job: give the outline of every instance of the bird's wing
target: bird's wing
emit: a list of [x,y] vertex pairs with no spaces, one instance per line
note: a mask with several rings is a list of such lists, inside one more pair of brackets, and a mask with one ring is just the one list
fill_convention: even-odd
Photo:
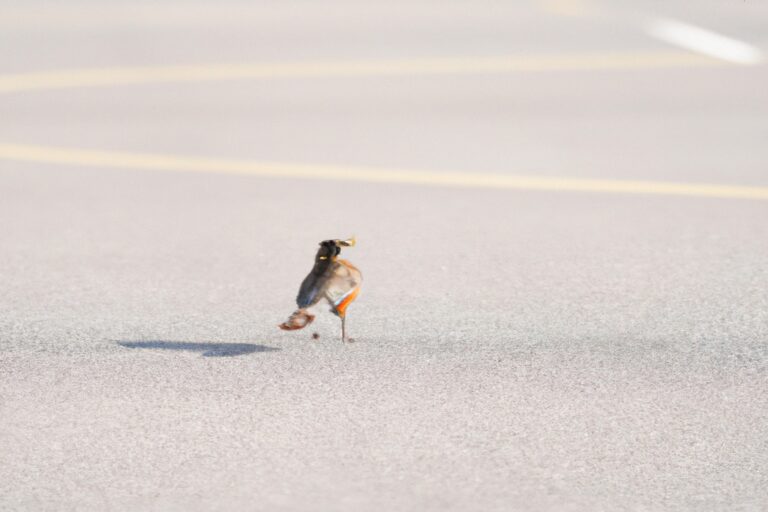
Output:
[[317,303],[322,296],[320,292],[322,285],[322,279],[318,276],[312,273],[310,273],[304,280],[301,285],[296,301],[299,308],[307,308]]

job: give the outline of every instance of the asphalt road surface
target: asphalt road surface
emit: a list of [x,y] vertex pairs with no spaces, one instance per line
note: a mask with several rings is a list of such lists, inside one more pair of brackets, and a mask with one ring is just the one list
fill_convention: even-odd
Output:
[[[650,2],[543,0],[531,2],[242,2],[1,2],[0,7],[0,510],[528,511],[768,510],[768,206],[768,7],[757,1]],[[359,246],[343,253],[364,272],[363,292],[347,313],[353,344],[341,344],[338,320],[324,311],[310,329],[287,333],[276,328],[294,309],[294,298],[320,240],[356,235]]]

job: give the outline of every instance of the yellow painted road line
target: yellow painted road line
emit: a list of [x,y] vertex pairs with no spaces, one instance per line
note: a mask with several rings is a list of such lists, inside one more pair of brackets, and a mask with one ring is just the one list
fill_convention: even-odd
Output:
[[469,188],[508,189],[683,196],[768,200],[768,187],[646,181],[631,181],[544,177],[475,173],[448,172],[444,173],[417,170],[364,168],[327,165],[315,165],[188,157],[181,156],[75,149],[28,145],[0,144],[0,159],[5,160],[76,166],[243,175],[270,177],[397,184],[426,185]]
[[78,69],[5,75],[0,75],[0,93],[69,88],[181,82],[219,81],[248,79],[330,77],[339,76],[434,75],[445,74],[474,74],[561,71],[609,70],[709,66],[728,65],[718,60],[687,52],[668,52],[650,53],[626,53],[553,56],[521,56],[466,58],[443,58],[373,61],[338,61],[283,63],[190,65],[176,66]]

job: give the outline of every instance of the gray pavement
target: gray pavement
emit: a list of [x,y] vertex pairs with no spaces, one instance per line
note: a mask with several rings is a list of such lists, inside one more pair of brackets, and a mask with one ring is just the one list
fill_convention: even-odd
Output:
[[[767,510],[768,503],[768,201],[587,192],[506,190],[179,172],[13,160],[0,155],[0,510],[251,510],[408,511]],[[763,63],[744,66],[713,59],[711,63],[597,69],[376,76],[334,76],[155,83],[29,90],[0,94],[0,143],[208,158],[423,171],[768,186],[768,71]],[[510,56],[573,58],[606,54],[663,56],[688,52],[651,38],[643,28],[657,18],[672,18],[768,49],[768,9],[756,2],[659,3],[560,1],[504,3],[97,3],[0,2],[0,78],[38,72],[114,67]],[[340,344],[338,320],[324,312],[310,330],[280,332],[319,239],[354,235],[360,244],[345,253],[364,273],[364,291],[348,311],[354,344]]]

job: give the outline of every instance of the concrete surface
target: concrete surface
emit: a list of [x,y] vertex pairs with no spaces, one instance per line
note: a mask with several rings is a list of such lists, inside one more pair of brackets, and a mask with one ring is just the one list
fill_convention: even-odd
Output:
[[[14,160],[0,157],[0,510],[239,510],[418,511],[767,510],[768,503],[768,201],[583,192],[521,191],[169,172]],[[0,95],[0,143],[373,168],[768,186],[768,73],[764,64],[744,66],[714,60],[706,65],[530,72],[219,80],[21,91]],[[0,59],[3,77],[55,70],[241,62],[296,62],[516,55],[672,54],[683,51],[650,38],[643,28],[653,18],[674,18],[768,49],[768,10],[757,2],[652,3],[562,1],[527,3],[98,3],[0,2]],[[326,313],[308,330],[285,334],[276,327],[294,308],[293,299],[320,239],[357,234],[359,246],[344,252],[364,273],[363,294],[349,309],[349,327],[356,344],[340,344],[338,320]]]

